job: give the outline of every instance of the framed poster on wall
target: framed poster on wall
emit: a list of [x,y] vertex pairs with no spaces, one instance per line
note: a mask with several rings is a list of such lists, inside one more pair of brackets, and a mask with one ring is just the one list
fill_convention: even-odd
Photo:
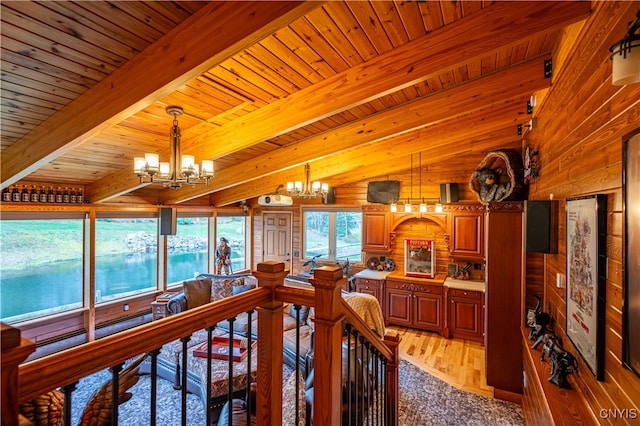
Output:
[[567,199],[566,207],[567,281],[566,315],[567,321],[566,334],[598,380],[604,380],[604,338],[606,267],[606,217],[607,200],[606,195],[595,195],[595,196]]
[[623,147],[623,156],[624,160],[623,169],[624,253],[624,285],[623,342],[624,352],[623,363],[640,377],[640,257],[637,253],[640,253],[640,129],[636,129],[630,136],[624,138]]

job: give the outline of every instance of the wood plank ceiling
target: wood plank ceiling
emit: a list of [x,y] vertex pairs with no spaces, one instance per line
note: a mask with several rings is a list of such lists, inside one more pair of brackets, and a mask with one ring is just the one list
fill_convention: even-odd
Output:
[[[421,152],[434,161],[447,161],[470,151],[487,152],[514,138],[516,124],[529,122],[525,104],[531,95],[550,86],[542,69],[565,27],[587,18],[590,2],[370,1],[290,2],[110,1],[2,1],[1,6],[1,127],[1,188],[24,181],[83,186],[88,200],[99,203],[128,193],[151,203],[177,204],[192,200],[221,206],[274,191],[278,184],[302,176],[302,164],[311,163],[312,177],[339,186],[407,168],[407,163],[393,160]],[[155,151],[165,160],[169,155],[168,134],[172,119],[164,110],[170,105],[180,105],[186,113],[178,118],[182,134],[182,152],[215,161],[216,176],[210,184],[171,190],[157,183],[141,183],[132,173],[133,156]]]

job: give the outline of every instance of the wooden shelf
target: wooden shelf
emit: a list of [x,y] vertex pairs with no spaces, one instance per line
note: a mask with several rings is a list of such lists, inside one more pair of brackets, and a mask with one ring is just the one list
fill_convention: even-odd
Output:
[[[590,425],[595,423],[591,412],[588,408],[586,402],[577,390],[560,388],[547,380],[550,375],[550,365],[548,361],[541,361],[542,345],[535,349],[530,348],[533,342],[528,339],[529,328],[522,327],[523,349],[523,360],[525,377],[523,397],[523,408],[526,424],[536,425],[540,424],[551,425]],[[574,383],[569,374],[568,378],[570,383]]]

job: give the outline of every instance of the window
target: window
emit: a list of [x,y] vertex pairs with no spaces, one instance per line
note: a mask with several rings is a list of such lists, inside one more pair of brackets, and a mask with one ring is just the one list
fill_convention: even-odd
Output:
[[95,297],[97,303],[131,295],[138,293],[157,289],[157,268],[158,228],[157,217],[119,217],[100,217],[96,219],[95,264]]
[[180,213],[178,213],[176,235],[171,235],[167,236],[167,283],[177,283],[194,277],[201,273],[208,273],[208,226],[209,222],[208,217],[180,217]]
[[303,213],[304,235],[304,246],[303,255],[306,259],[317,255],[322,259],[342,261],[348,260],[353,263],[362,262],[362,213],[358,210],[348,210],[344,211],[305,209]]
[[[241,271],[247,268],[246,257],[246,238],[247,218],[243,215],[221,215],[216,218],[216,248],[220,243],[220,238],[224,237],[228,240],[231,250],[230,261],[231,259],[230,269],[230,273]],[[225,272],[223,267],[222,272]]]
[[2,321],[10,323],[52,314],[81,307],[83,291],[83,238],[84,226],[82,218],[48,218],[20,220],[7,220],[11,214],[4,214],[0,229],[0,315]]

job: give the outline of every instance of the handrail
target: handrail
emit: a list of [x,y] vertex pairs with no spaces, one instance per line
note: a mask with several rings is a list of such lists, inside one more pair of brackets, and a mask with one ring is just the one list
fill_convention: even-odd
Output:
[[312,289],[307,289],[296,287],[280,286],[275,289],[275,300],[285,303],[292,303],[304,306],[315,306],[315,291]]
[[381,356],[388,360],[393,360],[393,353],[383,342],[383,340],[367,326],[360,316],[343,300],[342,303],[346,318],[351,325],[373,346],[378,350]]
[[134,354],[142,354],[156,349],[167,343],[254,308],[259,305],[271,300],[271,291],[267,288],[256,288],[232,297],[223,299],[171,316],[115,334],[20,365],[19,370],[19,402],[24,402],[34,398],[52,389],[74,383],[91,374],[126,361]]

